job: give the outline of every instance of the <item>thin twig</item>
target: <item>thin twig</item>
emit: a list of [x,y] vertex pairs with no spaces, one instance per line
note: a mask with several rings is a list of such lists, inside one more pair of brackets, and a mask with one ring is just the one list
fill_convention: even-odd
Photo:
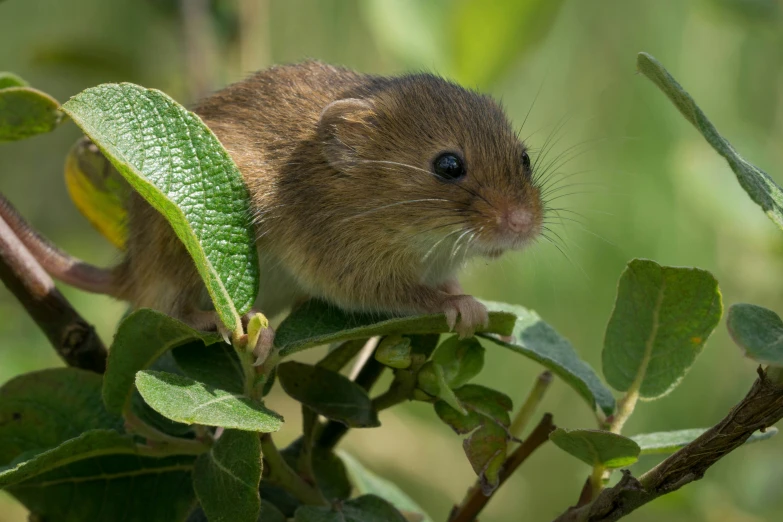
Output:
[[514,418],[509,429],[512,435],[517,438],[521,438],[527,425],[541,402],[547,390],[553,379],[553,374],[548,370],[539,374],[532,388]]
[[47,337],[59,356],[70,366],[101,373],[105,372],[107,351],[95,331],[75,310],[55,286],[53,281],[19,239],[4,220],[0,217],[0,278],[9,290],[14,294]]
[[[494,494],[514,472],[536,449],[547,441],[551,432],[555,429],[551,414],[546,413],[536,427],[522,443],[505,461],[499,477],[499,484],[493,493]],[[478,481],[469,492],[467,497],[463,503],[452,511],[449,522],[473,522],[492,497],[492,493],[488,496],[484,495],[481,485]]]
[[746,396],[727,416],[712,428],[643,475],[637,481],[627,470],[623,470],[623,479],[614,487],[605,489],[591,504],[578,508],[571,508],[559,517],[555,522],[582,522],[615,521],[662,495],[672,492],[691,482],[700,479],[713,464],[743,444],[753,432],[772,426],[783,417],[783,384],[773,377],[774,371],[767,372],[759,368],[759,376]]

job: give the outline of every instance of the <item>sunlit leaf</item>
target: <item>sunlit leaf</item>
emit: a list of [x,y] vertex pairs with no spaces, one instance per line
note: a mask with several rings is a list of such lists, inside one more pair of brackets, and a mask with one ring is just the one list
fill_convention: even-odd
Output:
[[261,502],[258,489],[261,478],[262,466],[260,440],[257,433],[226,429],[209,451],[198,457],[193,474],[193,485],[202,507],[210,522],[256,522],[259,518]]
[[127,207],[132,190],[129,185],[110,163],[88,139],[83,138],[72,147],[66,159],[64,172],[66,187],[72,200],[77,208],[99,232],[117,248],[124,249],[127,237]]
[[7,87],[0,90],[0,142],[21,140],[54,130],[64,119],[63,113],[59,111],[59,103],[52,97],[38,90],[28,87]]
[[283,388],[291,397],[309,407],[319,414],[352,427],[374,427],[380,425],[377,415],[365,390],[345,376],[322,367],[296,362],[286,362],[277,366],[277,376]]
[[214,135],[199,118],[159,91],[145,89],[132,84],[107,84],[85,90],[64,104],[63,109],[98,147],[133,188],[168,220],[194,260],[223,324],[235,332],[241,328],[240,315],[249,310],[255,300],[259,283],[257,254],[250,219],[249,196],[238,169],[227,152]]
[[147,368],[165,352],[175,347],[196,340],[210,345],[221,340],[219,334],[200,332],[169,316],[150,309],[139,309],[126,317],[119,326],[109,353],[106,372],[103,385],[103,397],[108,410],[119,413],[127,405],[133,391],[136,373]]
[[[276,332],[275,343],[280,349],[281,355],[289,355],[298,351],[317,346],[354,339],[368,338],[377,335],[445,333],[450,332],[444,314],[438,314],[402,317],[393,317],[356,313],[352,315],[322,301],[312,300],[295,309],[281,324]],[[483,331],[507,335],[511,333],[515,318],[511,313],[505,312],[490,313],[490,325]]]
[[690,368],[722,316],[722,300],[716,279],[707,271],[694,268],[666,267],[649,260],[635,259],[630,262],[620,278],[615,306],[607,327],[602,356],[604,374],[609,384],[619,391],[626,391],[632,386],[638,386],[640,397],[651,399],[665,395],[677,386]]
[[539,363],[561,378],[578,392],[594,410],[598,406],[607,416],[614,411],[615,401],[611,391],[604,385],[591,367],[580,358],[568,340],[561,336],[535,313],[522,307],[498,303],[484,302],[490,310],[505,310],[513,313],[518,317],[510,341],[493,336],[483,336],[495,343],[512,350]]
[[712,148],[724,158],[734,172],[740,184],[754,202],[761,206],[770,219],[783,229],[783,189],[766,173],[740,156],[730,143],[720,134],[692,98],[656,59],[645,53],[638,53],[637,68],[663,91],[686,119],[695,126]]
[[727,320],[727,326],[730,334],[735,343],[742,349],[746,356],[762,364],[777,366],[783,366],[783,321],[775,312],[762,307],[750,304],[734,304],[729,309]]
[[169,419],[187,424],[198,424],[258,432],[275,432],[282,426],[283,418],[278,414],[244,396],[211,387],[188,378],[163,372],[145,371],[137,372],[136,385],[144,400],[154,409]]
[[[708,428],[698,429],[690,429],[642,434],[632,436],[631,439],[639,445],[641,449],[641,455],[656,454],[668,454],[676,451],[689,444],[708,430]],[[745,442],[745,444],[768,439],[772,437],[778,433],[778,429],[774,427],[769,427],[764,432],[758,431],[753,433]]]
[[557,446],[591,466],[602,466],[610,469],[628,466],[637,461],[640,451],[639,445],[631,439],[608,431],[578,429],[574,430],[567,430],[559,428],[550,434],[549,438]]

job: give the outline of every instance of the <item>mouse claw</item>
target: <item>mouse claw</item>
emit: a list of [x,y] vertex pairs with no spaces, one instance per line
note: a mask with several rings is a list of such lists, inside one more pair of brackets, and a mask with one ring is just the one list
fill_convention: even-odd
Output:
[[[489,319],[487,310],[485,306],[470,295],[460,295],[451,297],[447,300],[445,314],[451,331],[456,331],[460,338],[465,338],[473,336],[476,330],[480,327],[486,328],[489,323]],[[457,322],[457,315],[460,320]]]

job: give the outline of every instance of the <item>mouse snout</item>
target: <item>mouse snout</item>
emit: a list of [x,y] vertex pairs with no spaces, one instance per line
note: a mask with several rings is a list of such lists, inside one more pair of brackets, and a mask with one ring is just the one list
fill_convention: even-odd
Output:
[[508,231],[520,235],[527,235],[531,233],[534,227],[535,221],[533,214],[530,210],[522,207],[513,207],[508,209],[507,209],[503,216],[500,225]]

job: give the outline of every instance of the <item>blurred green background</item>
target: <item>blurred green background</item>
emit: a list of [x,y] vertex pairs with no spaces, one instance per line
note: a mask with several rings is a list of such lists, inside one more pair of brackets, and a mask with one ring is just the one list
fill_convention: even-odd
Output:
[[[613,304],[617,279],[628,259],[644,256],[666,264],[696,266],[711,270],[720,281],[725,303],[752,302],[783,312],[783,258],[783,235],[743,193],[729,169],[651,83],[634,72],[637,51],[651,52],[668,68],[741,152],[780,181],[783,162],[783,6],[779,0],[494,0],[262,0],[69,0],[7,1],[0,3],[0,70],[12,70],[61,101],[97,83],[128,81],[163,90],[184,103],[269,64],[315,58],[372,73],[390,74],[413,70],[435,71],[501,98],[517,127],[533,107],[522,131],[535,155],[551,135],[549,158],[580,152],[559,170],[565,178],[558,206],[579,212],[578,220],[557,227],[565,255],[546,242],[493,263],[475,262],[462,280],[468,290],[480,297],[523,304],[536,310],[572,342],[583,357],[599,368],[603,332]],[[440,521],[475,480],[456,435],[438,423],[430,407],[416,402],[382,414],[382,429],[352,432],[343,445],[374,470],[396,481]],[[49,135],[0,146],[0,188],[40,230],[69,252],[105,266],[119,256],[80,216],[67,197],[62,176],[63,158],[80,133],[71,123]],[[770,441],[740,449],[711,469],[704,479],[647,506],[627,518],[633,521],[770,521],[783,519],[783,435]],[[740,355],[721,324],[683,384],[663,400],[639,405],[625,432],[629,433],[710,426],[744,395],[755,377],[755,366]],[[482,517],[482,522],[549,520],[575,502],[589,468],[551,445],[546,445],[502,488]],[[37,328],[6,289],[0,287],[0,383],[20,373],[61,364]],[[502,390],[519,403],[540,368],[514,354],[494,347],[479,381]],[[591,414],[571,389],[556,381],[543,405],[561,427],[594,427]],[[63,291],[109,342],[124,305],[64,287]],[[278,437],[284,443],[300,429],[296,407],[278,393],[269,401],[291,421]],[[27,513],[8,496],[0,496],[0,522],[25,521]],[[632,468],[639,473],[656,462],[647,458]]]

